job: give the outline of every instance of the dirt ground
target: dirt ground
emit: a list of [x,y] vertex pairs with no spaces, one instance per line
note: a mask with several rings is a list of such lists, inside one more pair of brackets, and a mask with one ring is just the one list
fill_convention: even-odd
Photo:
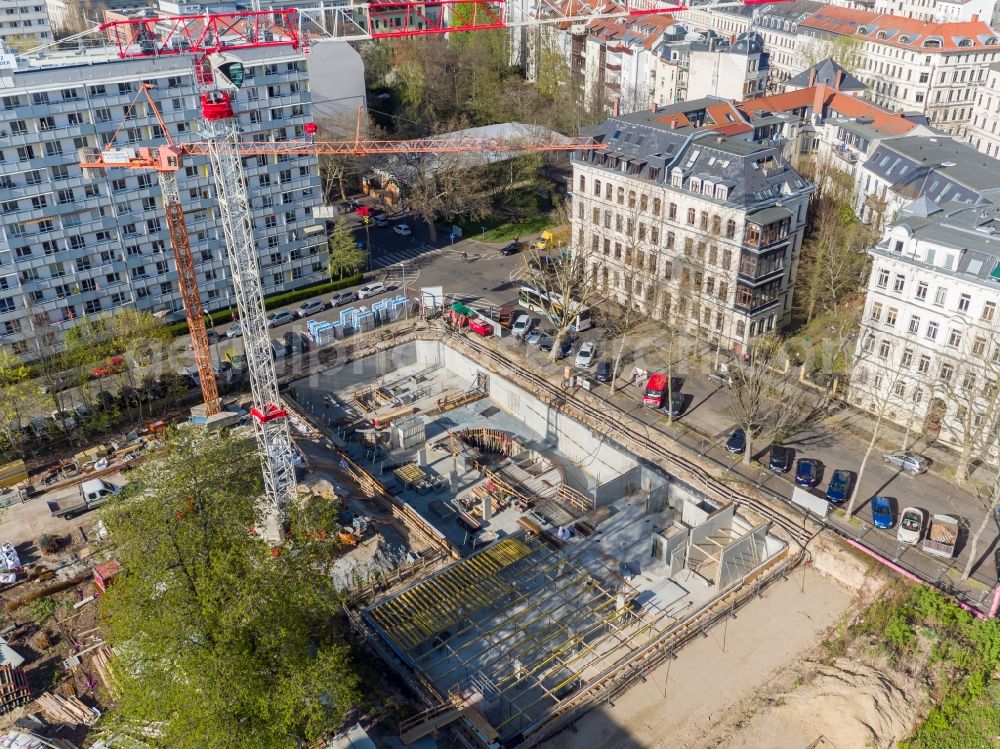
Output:
[[[769,693],[784,694],[781,685],[794,679],[784,672],[802,664],[828,630],[840,620],[852,605],[854,593],[829,577],[824,577],[811,568],[797,570],[786,580],[769,587],[762,598],[749,603],[734,619],[713,629],[707,638],[695,640],[638,686],[616,699],[614,705],[591,711],[569,728],[544,744],[550,749],[612,749],[737,746],[804,747],[832,732],[831,728],[818,729],[807,720],[785,722],[781,719],[755,724],[752,736],[746,722],[758,714]],[[827,707],[812,701],[811,708],[827,712],[831,727],[838,722],[851,707],[845,699]],[[865,740],[855,741],[845,736],[835,741],[832,746],[865,746]],[[753,701],[759,694],[764,702]]]

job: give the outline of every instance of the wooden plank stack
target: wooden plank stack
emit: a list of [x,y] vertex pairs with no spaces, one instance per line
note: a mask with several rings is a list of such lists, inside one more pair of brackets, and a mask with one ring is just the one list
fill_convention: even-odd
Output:
[[94,725],[100,714],[91,709],[75,697],[66,697],[46,692],[37,699],[37,703],[48,719],[72,725]]
[[30,701],[31,695],[26,675],[21,667],[14,668],[7,663],[0,667],[0,713],[5,713]]

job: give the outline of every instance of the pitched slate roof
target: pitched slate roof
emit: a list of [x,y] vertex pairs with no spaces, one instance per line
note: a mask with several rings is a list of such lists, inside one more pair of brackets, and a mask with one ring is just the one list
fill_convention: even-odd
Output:
[[[844,68],[832,59],[827,58],[794,76],[785,83],[786,88],[791,87],[805,88],[812,85],[823,84],[836,88],[841,91],[862,91],[868,88],[865,84],[852,75]],[[838,87],[838,74],[842,75]],[[814,72],[815,74],[810,81],[810,74]]]

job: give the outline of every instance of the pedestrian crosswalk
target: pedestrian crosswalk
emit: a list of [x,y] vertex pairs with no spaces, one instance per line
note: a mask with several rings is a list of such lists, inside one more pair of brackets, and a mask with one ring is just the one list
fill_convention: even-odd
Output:
[[373,258],[373,262],[376,267],[385,268],[421,257],[427,257],[440,252],[440,250],[435,250],[427,245],[419,247],[415,247],[411,249],[399,251],[384,255],[379,255]]

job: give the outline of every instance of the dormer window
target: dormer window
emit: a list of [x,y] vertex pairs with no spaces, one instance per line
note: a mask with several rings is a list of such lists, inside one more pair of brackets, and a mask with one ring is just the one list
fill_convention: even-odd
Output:
[[988,37],[984,42],[984,46],[996,46],[998,43],[998,39],[995,37]]
[[887,37],[887,33],[884,31],[880,31],[876,34],[876,38],[880,40],[885,40]]
[[860,35],[867,35],[869,32],[867,28],[863,26],[860,26],[857,30],[857,34]]
[[961,48],[973,47],[973,41],[967,38],[963,38],[958,41],[958,47]]
[[682,171],[678,168],[674,168],[671,172],[671,183],[672,187],[678,188],[682,188],[682,182],[683,176]]
[[724,201],[728,200],[728,195],[729,187],[720,184],[715,186],[715,197],[717,200]]
[[942,45],[942,40],[938,37],[929,37],[923,42],[922,47],[927,48],[940,48]]
[[696,177],[691,177],[689,180],[689,187],[690,191],[697,193],[701,191],[701,180]]
[[905,44],[911,43],[913,40],[913,38],[907,35],[901,35],[899,38],[899,42]]
[[715,184],[709,181],[704,181],[702,187],[702,194],[707,197],[712,197],[714,192]]

